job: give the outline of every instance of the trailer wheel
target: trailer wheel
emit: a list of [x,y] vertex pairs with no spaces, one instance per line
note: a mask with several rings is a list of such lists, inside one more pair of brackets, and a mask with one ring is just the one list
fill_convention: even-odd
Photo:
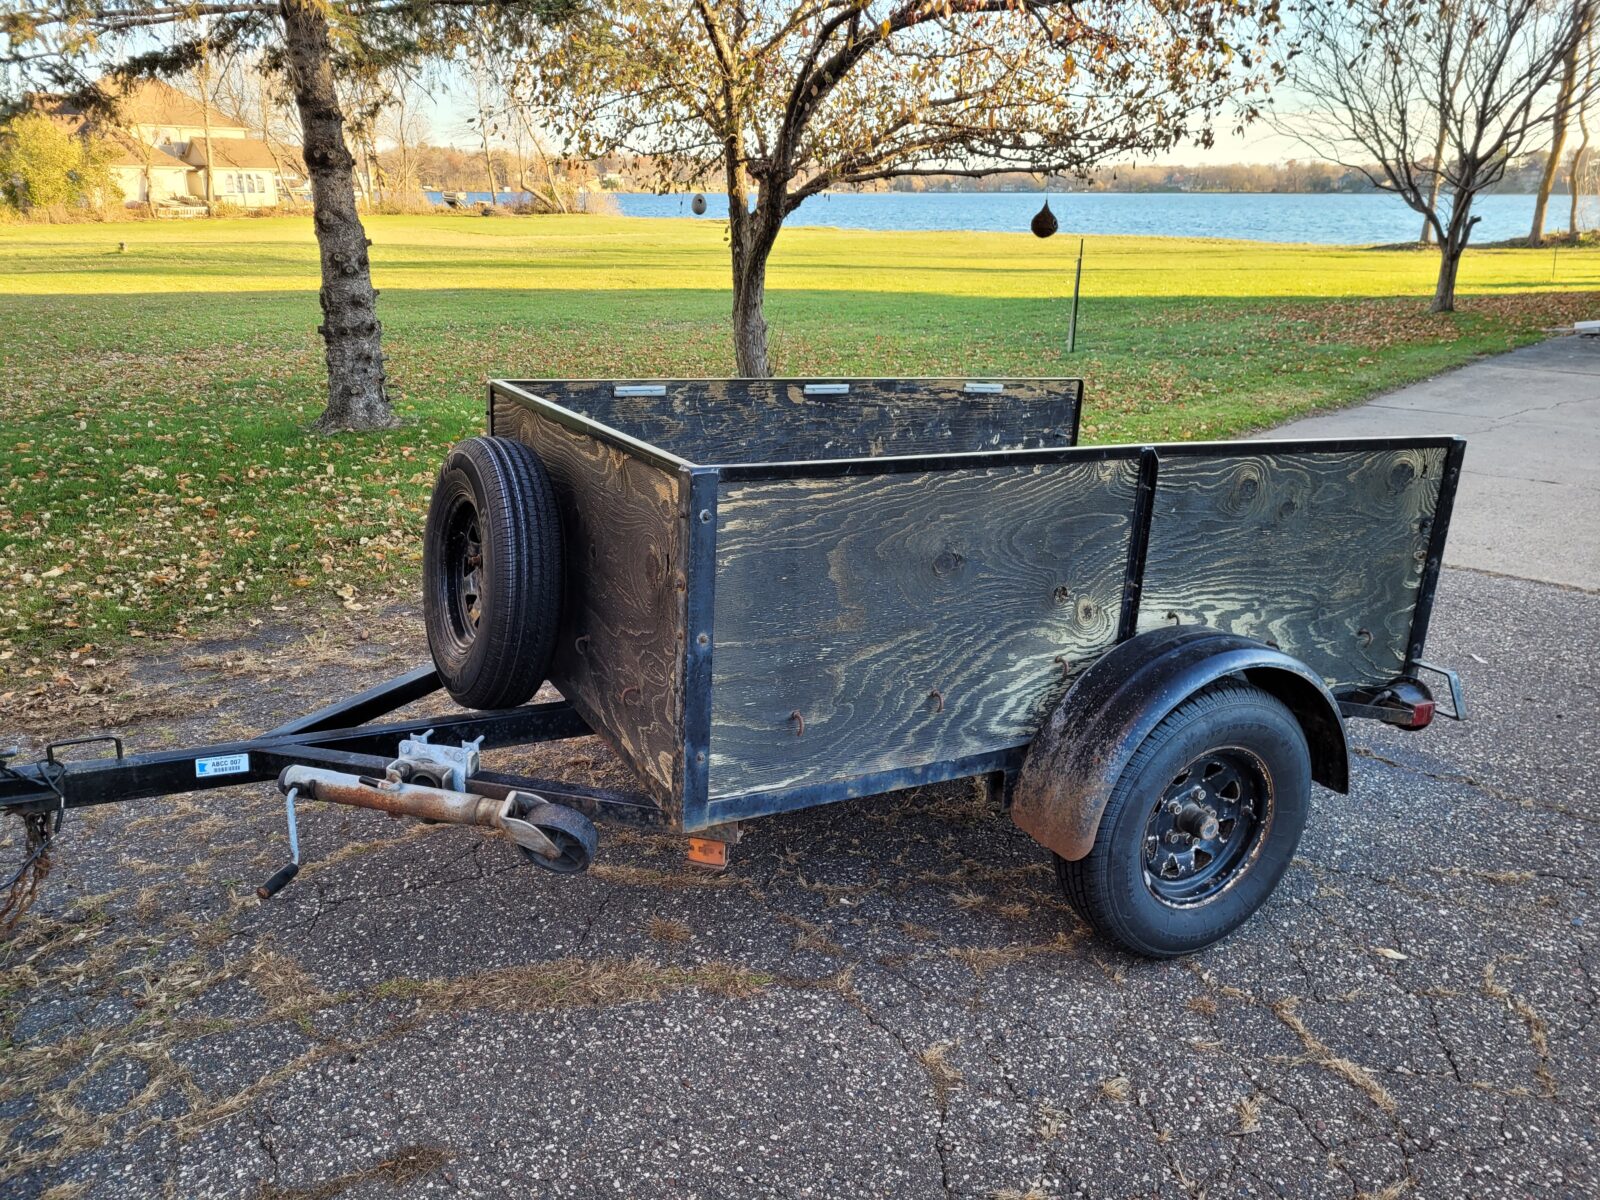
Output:
[[1056,857],[1057,880],[1071,905],[1097,932],[1142,955],[1161,959],[1196,951],[1221,939],[1251,916],[1265,902],[1290,864],[1308,814],[1311,779],[1310,754],[1302,728],[1284,703],[1257,687],[1229,682],[1190,697],[1161,722],[1138,749],[1115,785],[1090,854],[1075,862]]
[[491,709],[515,706],[528,700],[544,681],[553,651],[560,617],[563,557],[561,526],[550,481],[534,450],[512,439],[475,436],[452,448],[435,484],[425,529],[423,563],[425,624],[433,662],[449,694],[465,708]]

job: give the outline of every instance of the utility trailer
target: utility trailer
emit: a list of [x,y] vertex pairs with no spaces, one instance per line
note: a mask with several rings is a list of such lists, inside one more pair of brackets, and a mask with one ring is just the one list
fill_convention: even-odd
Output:
[[[1465,715],[1457,677],[1424,661],[1426,634],[1465,443],[1448,437],[1078,447],[1082,382],[1058,379],[494,381],[488,391],[487,435],[455,446],[440,471],[424,537],[424,606],[433,664],[248,741],[152,754],[62,762],[59,742],[37,763],[0,771],[0,805],[28,815],[36,849],[71,807],[274,779],[286,795],[292,846],[297,797],[502,829],[535,865],[566,873],[585,869],[598,848],[593,818],[616,819],[690,834],[690,860],[720,869],[743,824],[759,817],[969,776],[988,779],[1017,824],[1052,853],[1066,898],[1100,933],[1146,956],[1185,954],[1223,937],[1265,901],[1293,856],[1315,783],[1347,791],[1346,717],[1424,728],[1435,714],[1424,672],[1449,679],[1454,717]],[[603,737],[639,779],[631,793],[481,770],[482,749],[592,734]],[[464,709],[451,717],[369,724],[442,685]],[[294,877],[295,859],[260,889],[264,899]],[[526,703],[546,679],[564,699]]]

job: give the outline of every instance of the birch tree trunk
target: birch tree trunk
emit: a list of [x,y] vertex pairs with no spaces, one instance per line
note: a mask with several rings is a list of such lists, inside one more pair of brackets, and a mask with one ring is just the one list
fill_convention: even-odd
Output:
[[1549,152],[1536,196],[1534,212],[1528,242],[1530,248],[1543,245],[1544,226],[1550,197],[1559,171],[1576,88],[1580,54],[1585,38],[1581,36],[1575,39],[1563,62],[1562,78],[1559,89],[1554,129]]

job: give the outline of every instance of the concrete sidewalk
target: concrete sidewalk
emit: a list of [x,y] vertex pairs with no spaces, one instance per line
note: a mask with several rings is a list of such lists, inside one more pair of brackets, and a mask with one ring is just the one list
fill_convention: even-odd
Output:
[[1440,433],[1465,435],[1469,443],[1446,551],[1447,564],[1600,591],[1600,338],[1569,335],[1460,368],[1353,408],[1303,420],[1272,430],[1266,437],[1341,437]]

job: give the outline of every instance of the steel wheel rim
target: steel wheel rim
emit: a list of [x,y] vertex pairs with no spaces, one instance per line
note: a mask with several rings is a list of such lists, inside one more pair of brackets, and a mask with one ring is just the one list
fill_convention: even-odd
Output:
[[589,859],[587,849],[578,838],[563,830],[553,827],[539,826],[540,831],[555,845],[559,853],[556,859],[547,859],[523,847],[518,848],[530,863],[557,874],[578,873],[586,867]]
[[447,516],[443,571],[445,575],[443,582],[450,629],[453,640],[462,648],[470,647],[477,635],[483,616],[484,587],[483,570],[483,545],[477,507],[465,497],[459,497]]
[[1272,820],[1272,791],[1270,777],[1260,757],[1241,747],[1222,747],[1206,751],[1189,762],[1154,801],[1144,828],[1141,865],[1146,886],[1156,900],[1171,907],[1196,907],[1214,901],[1247,874],[1259,856]]

